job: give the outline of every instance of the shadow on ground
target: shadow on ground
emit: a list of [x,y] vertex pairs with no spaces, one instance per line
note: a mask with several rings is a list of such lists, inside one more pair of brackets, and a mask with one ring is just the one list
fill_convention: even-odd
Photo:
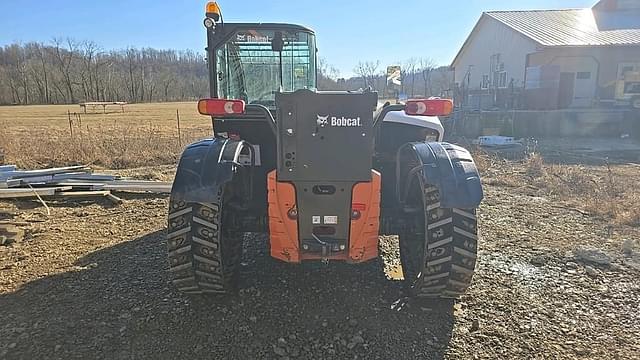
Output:
[[452,302],[420,303],[409,301],[399,310],[397,305],[403,303],[400,285],[385,278],[378,261],[357,266],[342,264],[296,266],[277,262],[265,254],[264,246],[251,246],[243,267],[240,288],[237,294],[224,298],[187,298],[176,292],[168,280],[164,231],[157,231],[136,239],[92,253],[78,261],[76,270],[42,278],[26,284],[15,292],[0,296],[0,358],[170,358],[267,359],[284,357],[306,359],[387,359],[442,358],[450,341],[453,325]]

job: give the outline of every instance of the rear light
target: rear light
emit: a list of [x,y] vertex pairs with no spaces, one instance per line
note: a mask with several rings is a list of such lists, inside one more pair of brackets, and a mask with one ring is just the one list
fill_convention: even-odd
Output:
[[453,101],[449,99],[431,98],[433,99],[407,100],[405,107],[405,113],[408,115],[435,116],[446,116],[451,114],[453,110]]
[[355,210],[363,211],[366,210],[366,204],[364,203],[352,203],[352,209]]
[[212,19],[216,21],[220,20],[221,9],[217,3],[218,2],[212,1],[214,2],[208,2],[206,6],[205,12],[207,17]]
[[199,113],[203,115],[220,116],[236,114],[243,114],[245,111],[245,102],[242,100],[214,99],[202,99],[198,101],[198,109]]

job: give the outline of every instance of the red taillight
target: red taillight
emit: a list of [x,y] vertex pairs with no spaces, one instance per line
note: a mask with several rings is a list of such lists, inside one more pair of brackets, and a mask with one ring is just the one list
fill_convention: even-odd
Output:
[[204,115],[219,116],[235,114],[243,114],[245,111],[245,102],[242,100],[214,99],[201,99],[198,103],[198,110],[200,114]]
[[407,100],[405,107],[405,113],[408,115],[435,116],[443,116],[450,115],[453,110],[453,101],[449,99],[443,99],[436,98],[432,99]]
[[366,204],[362,203],[352,203],[352,209],[355,210],[362,211],[366,210]]

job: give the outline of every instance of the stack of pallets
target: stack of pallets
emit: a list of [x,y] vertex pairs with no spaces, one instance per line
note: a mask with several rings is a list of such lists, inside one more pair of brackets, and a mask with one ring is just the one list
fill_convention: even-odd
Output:
[[2,165],[0,169],[0,199],[59,197],[106,197],[115,202],[122,202],[111,192],[137,192],[170,193],[172,184],[167,182],[128,180],[115,175],[94,173],[88,166],[75,166],[34,170],[20,170],[14,165]]

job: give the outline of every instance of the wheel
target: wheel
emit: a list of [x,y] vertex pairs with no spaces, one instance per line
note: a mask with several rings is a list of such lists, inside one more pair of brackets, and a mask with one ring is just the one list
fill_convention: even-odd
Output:
[[438,188],[431,186],[425,186],[420,177],[416,176],[411,186],[409,201],[405,207],[404,221],[406,225],[399,235],[400,254],[405,284],[412,295],[423,298],[459,298],[467,289],[471,283],[475,267],[477,252],[477,222],[475,209],[446,209],[440,207]]
[[236,278],[236,270],[241,255],[242,235],[229,231],[230,227],[226,226],[229,210],[224,209],[227,202],[222,188],[218,191],[217,202],[207,203],[186,202],[172,195],[169,208],[167,241],[169,266],[173,284],[182,292],[190,294],[220,294],[230,292],[233,288]]

